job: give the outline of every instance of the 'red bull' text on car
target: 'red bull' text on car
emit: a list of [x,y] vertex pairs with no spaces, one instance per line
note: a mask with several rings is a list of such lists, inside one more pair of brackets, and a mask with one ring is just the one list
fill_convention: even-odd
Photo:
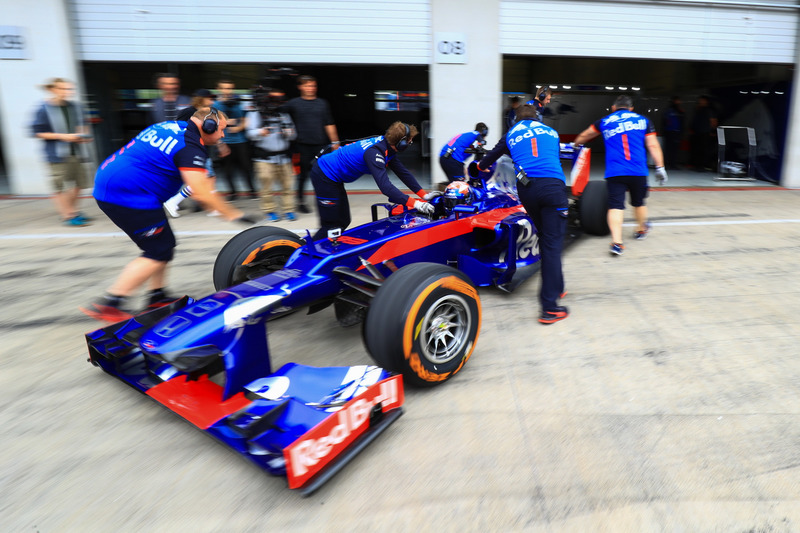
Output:
[[[257,225],[234,236],[219,253],[212,272],[216,293],[196,301],[186,296],[174,304],[86,334],[91,362],[164,405],[273,474],[286,475],[290,486],[310,494],[402,414],[403,381],[419,386],[430,386],[446,381],[460,371],[473,353],[480,329],[481,309],[477,287],[494,286],[509,292],[538,269],[537,231],[517,199],[513,185],[499,172],[452,188],[433,200],[435,213],[427,218],[412,210],[391,214],[398,206],[383,204],[372,205],[372,221],[316,241],[281,228]],[[317,368],[293,363],[272,370],[267,339],[268,320],[305,308],[313,314],[331,306],[343,327],[362,323],[365,348],[379,366]],[[593,181],[573,203],[573,223],[601,227],[596,204],[605,200]]]

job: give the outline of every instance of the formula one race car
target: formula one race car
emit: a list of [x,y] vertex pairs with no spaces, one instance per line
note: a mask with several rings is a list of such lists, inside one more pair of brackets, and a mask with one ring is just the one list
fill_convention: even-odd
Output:
[[[450,187],[433,201],[435,213],[429,217],[391,205],[373,204],[372,221],[317,241],[278,227],[256,226],[234,236],[220,251],[212,271],[216,293],[195,302],[187,296],[171,305],[89,333],[87,337],[91,362],[171,409],[274,474],[286,474],[290,486],[311,493],[400,415],[404,382],[426,387],[449,380],[464,367],[475,347],[482,317],[477,287],[494,286],[509,292],[539,268],[537,232],[516,196],[509,172],[500,172]],[[305,308],[312,314],[332,305],[339,323],[346,326],[362,323],[365,348],[380,366],[316,368],[290,363],[272,372],[266,333],[268,320]],[[590,182],[571,203],[573,236],[582,224],[592,233],[602,232],[605,216],[604,183]]]

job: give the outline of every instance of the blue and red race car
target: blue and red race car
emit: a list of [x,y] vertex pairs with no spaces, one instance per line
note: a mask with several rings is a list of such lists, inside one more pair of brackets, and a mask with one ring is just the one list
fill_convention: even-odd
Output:
[[[289,487],[313,492],[401,414],[404,395],[403,382],[429,387],[452,378],[466,365],[477,343],[482,315],[478,287],[493,286],[509,291],[537,270],[539,259],[536,230],[516,196],[513,186],[499,174],[473,182],[473,187],[434,198],[435,214],[427,218],[414,211],[390,214],[397,206],[381,204],[372,205],[372,221],[316,242],[279,227],[257,226],[237,234],[221,249],[214,266],[215,293],[197,301],[186,297],[171,305],[89,333],[87,339],[91,362],[151,397],[272,473],[287,476]],[[379,366],[317,368],[290,363],[275,371],[271,367],[267,338],[268,320],[305,308],[312,314],[331,306],[343,327],[362,323],[365,348]],[[591,233],[603,233],[605,183],[591,181],[571,205],[573,227],[584,226]]]

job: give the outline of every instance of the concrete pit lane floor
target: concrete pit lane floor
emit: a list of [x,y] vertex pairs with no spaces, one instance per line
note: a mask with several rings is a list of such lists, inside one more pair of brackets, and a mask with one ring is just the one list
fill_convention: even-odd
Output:
[[[0,360],[0,530],[9,532],[158,531],[445,531],[616,532],[689,531],[693,532],[800,531],[800,191],[770,190],[653,190],[649,200],[653,230],[645,241],[633,241],[632,212],[627,210],[624,256],[608,254],[609,238],[585,236],[563,256],[571,317],[551,326],[537,324],[538,274],[512,294],[482,288],[483,323],[477,348],[463,371],[448,383],[428,390],[406,390],[406,414],[316,494],[306,499],[156,403],[88,364],[83,334],[100,326],[76,309],[101,294],[136,250],[87,198],[84,210],[97,219],[90,227],[68,228],[60,224],[49,199],[0,199],[0,261],[2,353]],[[296,314],[268,325],[275,367],[289,361],[318,365],[370,364],[357,328],[340,329],[331,308],[315,315]],[[169,290],[201,297],[212,292],[211,273],[214,255],[240,226],[186,210],[173,224],[180,242],[169,277]],[[379,194],[352,194],[354,225],[368,220],[370,203],[384,201]],[[277,224],[296,230],[317,227],[315,214]],[[239,200],[239,205],[257,213],[257,200]]]

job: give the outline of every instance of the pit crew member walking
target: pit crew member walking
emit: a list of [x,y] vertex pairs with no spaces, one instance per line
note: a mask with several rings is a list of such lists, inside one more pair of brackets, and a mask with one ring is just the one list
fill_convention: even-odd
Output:
[[535,106],[526,104],[517,109],[517,122],[499,142],[480,161],[469,164],[470,176],[477,177],[479,171],[486,171],[501,155],[511,155],[517,175],[517,192],[522,204],[533,222],[538,233],[541,268],[541,282],[540,297],[541,311],[539,323],[550,324],[568,318],[568,309],[557,302],[564,292],[564,284],[561,257],[568,215],[568,202],[565,179],[559,157],[559,135],[555,130],[536,120],[537,111]]
[[[414,177],[396,157],[397,153],[405,150],[417,133],[417,128],[398,121],[389,126],[384,135],[354,142],[321,157],[313,166],[310,175],[316,196],[321,228],[315,235],[314,240],[327,237],[328,231],[337,228],[345,229],[351,222],[349,203],[344,185],[356,180],[365,174],[371,174],[382,193],[388,197],[391,202],[413,208],[425,215],[432,215],[435,207],[426,201],[440,192],[426,193]],[[391,169],[410,190],[415,192],[420,199],[413,198],[403,193],[392,184],[388,176],[387,168]]]
[[448,143],[444,145],[440,152],[439,162],[442,169],[447,176],[449,182],[458,181],[465,181],[465,172],[464,165],[469,156],[465,151],[467,149],[485,145],[488,132],[488,128],[485,123],[481,122],[476,124],[474,131],[463,133],[455,136]]
[[634,234],[634,239],[641,240],[646,238],[651,228],[645,203],[648,192],[647,178],[649,173],[647,162],[647,152],[649,152],[655,164],[655,176],[661,185],[668,179],[664,164],[663,154],[656,137],[656,131],[650,120],[634,112],[631,96],[621,95],[614,102],[611,114],[599,120],[580,133],[575,140],[575,144],[583,144],[597,137],[602,133],[606,148],[606,166],[605,175],[608,191],[608,213],[607,218],[612,238],[610,249],[611,255],[622,255],[624,251],[622,232],[625,204],[625,192],[629,192],[637,223],[637,229]]
[[93,318],[114,322],[130,318],[131,314],[125,310],[124,302],[140,286],[147,282],[149,287],[148,307],[153,308],[167,304],[171,299],[164,290],[167,264],[172,260],[176,241],[162,205],[184,185],[190,186],[194,197],[206,210],[217,210],[227,219],[250,223],[254,221],[220,198],[213,190],[205,166],[207,155],[204,146],[217,144],[223,136],[227,124],[225,115],[210,107],[202,107],[187,122],[177,121],[155,124],[142,131],[129,143],[102,163],[95,176],[94,196],[100,209],[142,250],[142,254],[128,264],[107,292],[105,296],[81,310]]

